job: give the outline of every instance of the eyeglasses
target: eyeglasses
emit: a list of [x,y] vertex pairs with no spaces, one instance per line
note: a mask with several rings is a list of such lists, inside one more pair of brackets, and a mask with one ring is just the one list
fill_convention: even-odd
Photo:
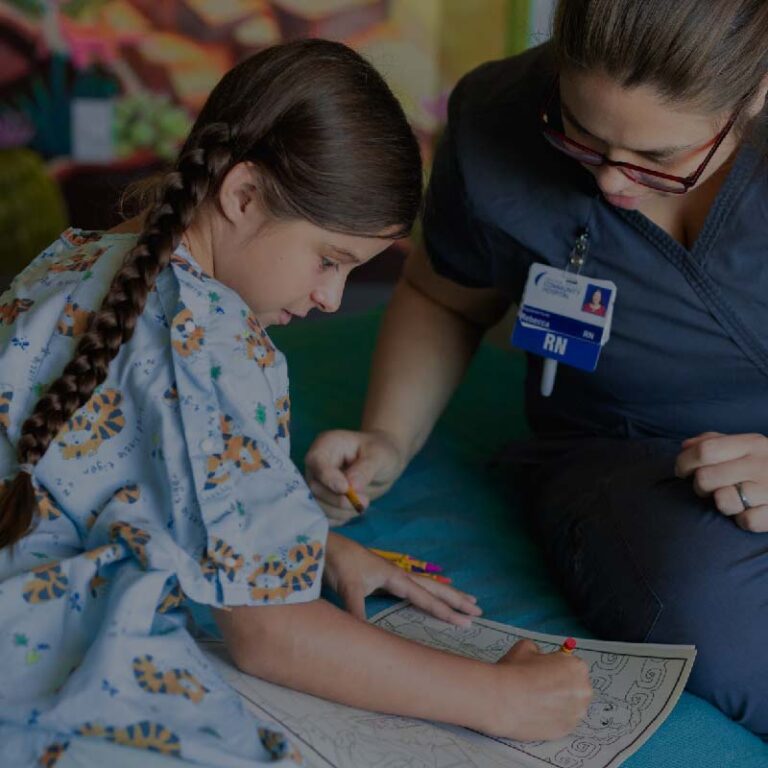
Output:
[[549,117],[549,111],[559,84],[559,78],[555,78],[553,85],[540,113],[541,128],[543,135],[552,146],[581,163],[597,167],[605,165],[616,167],[632,181],[649,188],[672,194],[684,194],[697,183],[703,172],[734,125],[742,106],[738,107],[723,129],[708,143],[691,151],[690,156],[711,147],[703,161],[693,173],[685,177],[672,175],[626,162],[611,160],[603,154],[569,138],[563,133],[551,127]]

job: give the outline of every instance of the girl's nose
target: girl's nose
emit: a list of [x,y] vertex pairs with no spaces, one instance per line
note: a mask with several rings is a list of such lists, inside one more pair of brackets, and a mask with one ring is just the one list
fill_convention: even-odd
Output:
[[340,275],[333,280],[328,282],[314,290],[311,297],[313,301],[320,310],[324,312],[333,313],[339,309],[342,299],[346,280],[346,277]]

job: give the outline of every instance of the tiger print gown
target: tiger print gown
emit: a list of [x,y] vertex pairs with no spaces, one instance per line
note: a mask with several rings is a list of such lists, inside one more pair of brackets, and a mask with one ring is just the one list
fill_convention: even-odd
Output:
[[[234,606],[310,601],[319,596],[327,523],[289,455],[289,402],[285,361],[238,294],[204,274],[181,245],[150,295],[134,335],[114,359],[107,379],[61,430],[33,472],[37,509],[33,531],[11,550],[0,551],[0,738],[4,765],[54,765],[78,739],[102,739],[213,766],[236,766],[264,762],[293,765],[299,757],[284,737],[255,720],[205,660],[185,627],[185,605]],[[0,494],[17,473],[16,447],[22,425],[43,390],[63,369],[136,236],[70,230],[35,259],[0,299]]]

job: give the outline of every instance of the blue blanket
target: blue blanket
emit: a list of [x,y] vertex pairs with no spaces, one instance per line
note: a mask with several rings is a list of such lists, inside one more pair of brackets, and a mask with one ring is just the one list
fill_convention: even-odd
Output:
[[[526,435],[521,394],[525,360],[521,355],[484,345],[428,443],[389,494],[375,502],[363,518],[346,526],[343,533],[366,545],[407,552],[444,565],[458,587],[477,595],[487,618],[538,631],[590,636],[562,599],[526,529],[518,500],[514,497],[508,480],[488,465],[507,440]],[[293,414],[293,456],[299,462],[317,432],[330,428],[355,428],[359,422],[379,315],[373,314],[352,318],[335,318],[309,326],[281,329],[273,335],[289,361]],[[629,768],[767,768],[768,746],[704,701],[686,692],[659,731],[625,764]],[[390,604],[382,599],[369,600],[369,615]]]

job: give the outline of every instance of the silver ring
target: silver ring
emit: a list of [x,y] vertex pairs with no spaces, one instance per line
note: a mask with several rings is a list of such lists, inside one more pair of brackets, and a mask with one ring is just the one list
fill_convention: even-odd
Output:
[[742,504],[745,511],[751,508],[751,505],[748,499],[743,490],[743,485],[740,481],[734,485]]

